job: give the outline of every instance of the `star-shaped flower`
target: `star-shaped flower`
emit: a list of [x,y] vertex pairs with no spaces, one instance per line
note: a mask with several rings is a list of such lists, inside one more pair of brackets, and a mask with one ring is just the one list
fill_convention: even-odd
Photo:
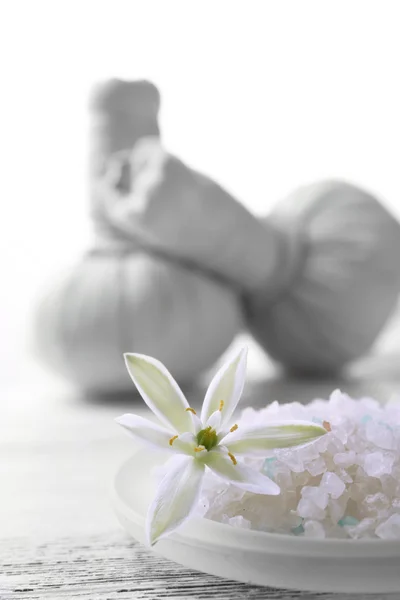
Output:
[[157,489],[155,498],[149,508],[146,523],[146,538],[150,545],[180,527],[191,515],[196,506],[200,493],[203,476],[207,468],[228,482],[247,491],[259,494],[276,495],[280,493],[278,485],[262,473],[250,468],[235,457],[243,455],[261,455],[271,448],[289,447],[306,443],[326,433],[326,429],[314,423],[297,421],[242,428],[231,422],[232,415],[240,399],[245,381],[247,350],[244,348],[221,368],[214,377],[207,391],[199,417],[190,405],[176,382],[163,364],[154,358],[139,354],[125,354],[126,365],[134,383],[147,405],[165,426],[159,425],[137,415],[126,414],[116,419],[119,424],[137,439],[175,454],[167,464],[167,471]]

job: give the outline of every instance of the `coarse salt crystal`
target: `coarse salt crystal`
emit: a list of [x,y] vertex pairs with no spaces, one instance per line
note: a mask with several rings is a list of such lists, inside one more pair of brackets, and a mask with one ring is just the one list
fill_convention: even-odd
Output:
[[359,520],[354,517],[350,516],[345,516],[340,520],[338,521],[338,525],[342,527],[350,526],[354,526],[358,525],[359,521]]
[[381,423],[377,423],[370,419],[366,426],[366,438],[371,442],[380,448],[390,450],[395,447],[395,442],[393,434],[389,426],[385,424]]
[[382,475],[391,473],[394,461],[394,457],[379,451],[369,453],[365,456],[364,465],[364,469],[367,474],[373,477],[379,477]]
[[278,454],[279,460],[285,464],[293,471],[300,474],[304,469],[304,464],[302,459],[298,452],[291,449],[283,451],[281,449]]
[[301,498],[298,504],[297,512],[301,517],[319,520],[324,518],[326,514],[324,510],[320,508],[312,501],[306,498]]
[[336,524],[344,515],[346,511],[347,505],[348,497],[341,496],[339,499],[330,498],[328,503],[329,513],[332,523]]
[[340,439],[334,436],[331,436],[331,437],[328,444],[327,450],[333,455],[337,453],[341,453],[345,451],[345,446]]
[[303,525],[304,533],[305,537],[322,539],[326,536],[324,527],[320,522],[311,520],[307,520]]
[[205,517],[224,522],[232,526],[307,537],[326,537],[362,539],[367,538],[400,539],[400,446],[400,401],[384,406],[369,398],[352,399],[336,390],[328,401],[317,399],[307,405],[275,403],[261,410],[245,409],[238,425],[267,424],[272,421],[289,421],[298,419],[330,424],[331,431],[309,444],[292,448],[267,451],[261,459],[241,458],[249,467],[261,470],[275,480],[282,490],[279,496],[264,496],[245,492],[227,484],[207,470],[199,503],[204,503],[198,515],[206,511]]
[[388,497],[384,494],[379,492],[375,494],[370,494],[365,497],[362,502],[360,508],[366,517],[369,516],[374,516],[378,515],[382,511],[388,509],[390,503]]
[[322,474],[326,469],[326,464],[323,458],[322,457],[318,457],[317,459],[312,461],[306,465],[306,468],[309,473],[313,476],[317,476]]
[[223,518],[223,522],[227,523],[234,527],[237,527],[247,529],[251,529],[251,523],[241,515],[239,515],[232,517],[227,516],[229,515],[224,515]]
[[334,463],[339,466],[346,467],[356,464],[357,456],[355,451],[353,450],[348,450],[350,451],[339,453],[337,453],[333,458]]
[[400,515],[394,514],[376,528],[376,535],[383,539],[400,539]]
[[321,489],[325,490],[329,494],[335,499],[339,498],[344,491],[346,487],[343,481],[333,472],[325,472],[321,480],[320,485]]
[[320,488],[315,486],[304,486],[301,491],[302,497],[311,501],[317,506],[322,509],[324,509],[327,507],[329,498],[328,493],[324,491]]
[[345,470],[347,469],[339,468],[337,470],[337,474],[341,480],[345,483],[352,483],[353,481],[353,477]]
[[350,537],[354,539],[358,539],[362,537],[373,537],[374,531],[375,533],[376,520],[372,518],[365,518],[360,521],[358,525],[351,527],[346,528],[348,533]]

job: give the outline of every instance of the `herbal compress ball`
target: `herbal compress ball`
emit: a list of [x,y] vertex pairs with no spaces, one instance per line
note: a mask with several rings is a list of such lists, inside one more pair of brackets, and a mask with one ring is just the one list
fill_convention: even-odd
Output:
[[[156,356],[172,370],[181,382],[192,381],[202,371],[212,366],[230,344],[241,326],[241,310],[237,294],[219,278],[213,278],[202,271],[144,248],[141,232],[135,231],[134,217],[128,222],[134,231],[127,233],[114,226],[109,213],[124,206],[131,206],[129,172],[124,171],[119,178],[112,169],[144,139],[159,140],[158,112],[159,106],[159,91],[149,82],[126,82],[114,80],[97,87],[91,100],[92,127],[90,172],[91,214],[94,232],[94,245],[73,268],[61,274],[57,281],[50,283],[37,310],[34,326],[36,352],[56,371],[84,390],[110,392],[130,390],[121,357],[124,351],[136,351]],[[172,220],[179,221],[179,214],[170,214]],[[173,185],[180,187],[180,180],[173,180]]]
[[321,182],[296,190],[265,219],[258,219],[216,182],[193,169],[165,149],[160,138],[158,121],[159,93],[149,82],[127,82],[114,80],[96,88],[91,104],[93,122],[90,179],[92,216],[94,227],[94,246],[76,267],[51,289],[42,302],[36,318],[36,341],[42,357],[84,389],[116,391],[127,387],[120,358],[123,351],[140,352],[155,356],[167,365],[181,381],[192,381],[201,371],[213,365],[245,324],[269,354],[285,368],[311,374],[335,371],[369,349],[395,307],[400,289],[400,225],[375,197],[353,185],[338,181]]
[[300,372],[333,371],[366,352],[375,340],[397,304],[400,286],[400,227],[398,221],[369,193],[353,185],[338,181],[324,181],[299,188],[277,205],[270,217],[263,221],[267,233],[272,227],[282,234],[281,272],[286,280],[273,298],[267,285],[263,291],[248,296],[246,302],[247,322],[252,333],[272,357],[289,368]]

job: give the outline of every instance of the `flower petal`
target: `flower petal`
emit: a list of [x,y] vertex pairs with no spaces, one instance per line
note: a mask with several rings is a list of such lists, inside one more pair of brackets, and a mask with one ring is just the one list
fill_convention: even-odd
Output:
[[219,409],[222,401],[223,405],[221,412],[222,416],[222,424],[226,423],[230,418],[240,399],[244,386],[246,370],[247,352],[247,348],[243,348],[235,357],[221,368],[214,377],[207,391],[203,405],[201,415],[202,422],[205,423],[212,414]]
[[190,432],[186,432],[174,436],[174,432],[166,429],[149,420],[133,414],[124,414],[114,420],[121,426],[132,436],[136,439],[146,443],[148,445],[170,451],[187,454],[191,456],[196,456],[194,449],[197,445],[197,440],[194,434]]
[[233,485],[250,492],[267,495],[277,495],[281,492],[279,486],[265,475],[240,463],[234,464],[228,454],[220,448],[217,451],[211,450],[203,460],[206,465],[219,476]]
[[189,432],[185,432],[178,435],[178,437],[173,441],[171,445],[173,450],[189,455],[193,457],[197,455],[194,449],[198,445],[196,437],[193,433]]
[[179,527],[188,519],[195,508],[200,494],[202,481],[204,473],[204,467],[202,463],[192,458],[185,456],[177,456],[171,464],[169,469],[159,485],[155,498],[150,506],[147,514],[146,529],[147,542],[152,545],[162,537],[167,535]]
[[200,418],[196,415],[191,412],[188,414],[190,414],[192,421],[192,430],[195,434],[199,433],[200,430],[203,429],[203,425]]
[[263,454],[267,450],[275,448],[284,448],[304,444],[313,440],[327,433],[326,429],[321,426],[311,422],[299,421],[294,421],[285,423],[271,423],[266,426],[256,426],[248,428],[239,427],[236,431],[228,434],[219,442],[225,446],[234,454],[241,454],[258,455]]
[[135,438],[146,443],[166,450],[171,448],[169,442],[174,433],[154,423],[149,420],[133,414],[125,414],[116,418],[115,421],[120,425],[131,435]]
[[159,361],[151,357],[139,354],[132,354],[126,353],[124,356],[128,371],[134,383],[147,405],[160,420],[178,432],[189,431],[193,431],[193,422],[189,414],[186,410],[189,406],[187,401],[183,393],[176,382],[163,364]]
[[211,426],[210,427],[218,432],[219,431],[221,426],[222,416],[221,411],[218,410],[211,414],[211,415],[207,420],[207,421],[204,426],[207,427]]

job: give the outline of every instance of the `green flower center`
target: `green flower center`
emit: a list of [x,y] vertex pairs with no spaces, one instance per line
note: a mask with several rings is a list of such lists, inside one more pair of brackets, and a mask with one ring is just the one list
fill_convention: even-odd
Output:
[[217,432],[210,426],[201,430],[197,435],[197,442],[199,446],[204,446],[208,452],[218,444],[218,439]]

